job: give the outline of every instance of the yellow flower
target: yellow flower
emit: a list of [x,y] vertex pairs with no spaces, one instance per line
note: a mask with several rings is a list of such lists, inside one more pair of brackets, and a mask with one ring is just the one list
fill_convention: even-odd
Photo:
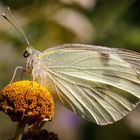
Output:
[[32,125],[37,122],[40,123],[43,121],[49,120],[53,120],[52,119],[54,115],[54,103],[53,98],[49,92],[42,86],[35,82],[27,81],[19,81],[8,85],[1,91],[0,98],[0,110],[1,110],[10,116],[11,119],[20,123],[25,123],[25,122],[30,125]]

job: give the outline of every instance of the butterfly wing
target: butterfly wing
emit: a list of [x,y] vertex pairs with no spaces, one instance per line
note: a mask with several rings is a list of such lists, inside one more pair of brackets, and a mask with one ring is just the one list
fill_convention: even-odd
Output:
[[[60,100],[63,104],[77,114],[88,120],[96,123],[100,125],[104,125],[109,124],[121,119],[125,116],[135,107],[137,102],[139,102],[140,94],[140,80],[139,76],[140,68],[140,54],[132,51],[117,49],[112,49],[104,47],[93,46],[77,44],[68,44],[49,49],[41,53],[38,64],[34,65],[33,71],[33,75],[38,82],[45,86],[53,92],[57,93]],[[37,78],[35,73],[39,73],[38,68],[41,74]]]

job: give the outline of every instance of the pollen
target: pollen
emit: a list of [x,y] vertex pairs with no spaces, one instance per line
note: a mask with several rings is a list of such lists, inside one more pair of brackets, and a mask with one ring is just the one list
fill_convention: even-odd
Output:
[[8,85],[1,91],[0,98],[0,110],[9,115],[11,119],[11,120],[19,122],[22,121],[24,121],[30,125],[34,124],[36,122],[40,122],[48,120],[52,120],[52,119],[54,115],[54,101],[52,96],[46,88],[40,85],[36,82],[28,81],[19,81]]

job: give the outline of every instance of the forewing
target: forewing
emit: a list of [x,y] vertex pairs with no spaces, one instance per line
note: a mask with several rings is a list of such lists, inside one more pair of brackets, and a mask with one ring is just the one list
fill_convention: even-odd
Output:
[[[42,53],[39,58],[43,63],[41,68],[45,73],[43,77],[36,80],[54,92],[56,92],[62,103],[69,108],[74,112],[84,118],[101,125],[112,123],[124,117],[130,111],[134,108],[140,97],[140,81],[139,77],[140,63],[140,54],[131,51],[118,49],[112,49],[103,47],[93,46],[84,45],[68,44],[56,48],[52,50],[48,50]],[[35,65],[34,70],[36,72],[36,67],[40,67]]]

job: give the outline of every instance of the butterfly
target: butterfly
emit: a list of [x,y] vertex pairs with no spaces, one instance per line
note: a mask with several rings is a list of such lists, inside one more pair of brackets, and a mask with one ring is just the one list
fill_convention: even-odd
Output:
[[[105,125],[110,124],[119,120],[123,118],[133,109],[134,109],[139,101],[140,97],[140,53],[125,49],[103,47],[99,46],[79,44],[66,44],[53,47],[42,52],[38,51],[31,47],[25,34],[19,25],[16,19],[13,15],[9,7],[8,8],[9,13],[15,22],[15,24],[8,19],[3,12],[2,15],[15,29],[18,32],[23,36],[28,46],[25,51],[23,55],[27,60],[26,65],[25,71],[33,77],[33,81],[36,81],[48,89],[50,93],[55,94],[64,105],[72,111],[77,114],[83,118],[100,125]],[[17,67],[15,71],[11,82],[15,76],[17,69],[23,67]]]
[[32,76],[33,80],[44,86],[52,93],[56,95],[62,103],[68,108],[75,113],[79,115],[83,118],[95,123],[99,125],[105,125],[110,124],[119,120],[123,118],[133,109],[134,109],[140,98],[140,53],[125,49],[103,47],[99,46],[88,45],[80,44],[65,44],[63,45],[59,45],[55,47],[50,48],[42,52],[38,51],[31,47],[27,47],[23,55],[27,59],[26,66],[26,72]]

